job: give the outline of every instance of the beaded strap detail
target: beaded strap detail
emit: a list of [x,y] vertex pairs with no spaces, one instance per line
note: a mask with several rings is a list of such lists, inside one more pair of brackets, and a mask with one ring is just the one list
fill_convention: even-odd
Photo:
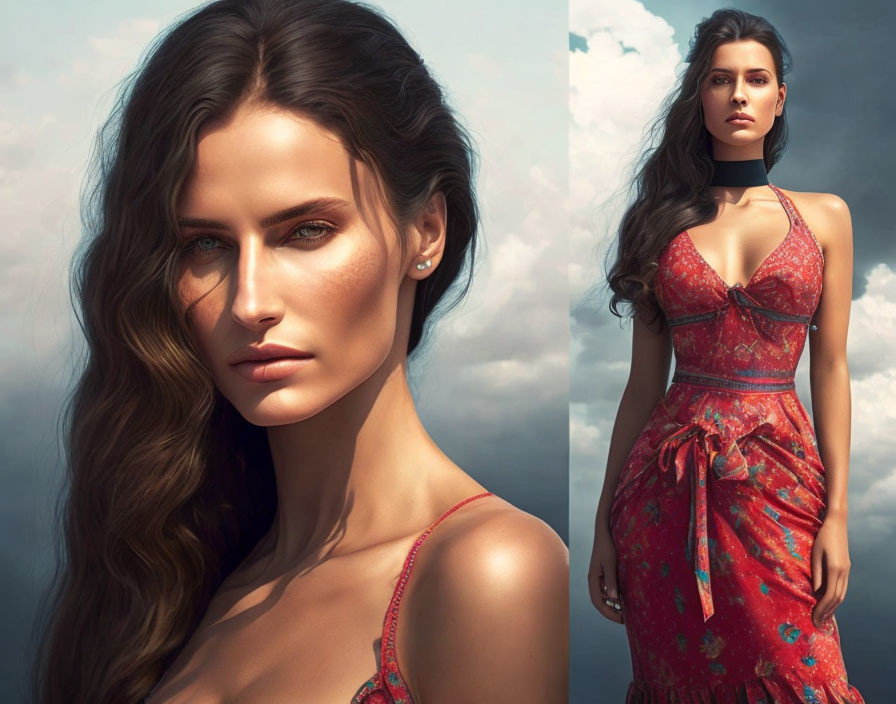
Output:
[[773,189],[786,208],[789,215],[793,218],[800,228],[804,229],[811,236],[817,247],[824,264],[824,253],[822,248],[815,235],[801,216],[789,197],[784,194],[777,186],[769,183],[769,187]]
[[[381,644],[381,666],[379,671],[363,685],[351,700],[352,704],[413,704],[413,700],[399,671],[395,643],[398,613],[417,553],[424,541],[435,528],[450,515],[468,503],[494,494],[488,491],[467,498],[454,505],[433,522],[415,541],[405,560],[402,571],[392,595],[384,620],[383,636]],[[391,689],[399,690],[398,699],[391,696]],[[382,691],[386,685],[390,689],[389,693]]]
[[485,492],[467,498],[461,501],[448,510],[437,519],[418,537],[406,558],[401,576],[396,586],[386,617],[386,625],[388,629],[388,636],[384,646],[384,653],[394,657],[395,651],[395,636],[399,606],[405,592],[406,587],[417,552],[424,541],[436,526],[461,507],[474,500],[492,495],[492,492]]

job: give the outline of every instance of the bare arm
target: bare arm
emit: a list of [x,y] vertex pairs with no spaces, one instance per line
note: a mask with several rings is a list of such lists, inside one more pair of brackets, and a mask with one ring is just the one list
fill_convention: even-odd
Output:
[[629,377],[621,398],[611,437],[605,476],[596,516],[596,526],[609,527],[609,515],[613,497],[623,465],[637,438],[643,429],[651,412],[666,390],[671,360],[672,345],[668,326],[660,333],[654,332],[637,314],[633,319],[632,353]]
[[810,377],[813,414],[820,455],[825,469],[829,513],[847,513],[847,484],[849,457],[851,414],[850,383],[846,352],[847,334],[852,291],[853,250],[851,217],[846,203],[835,195],[830,197],[818,210],[815,229],[820,239],[824,241],[825,261],[822,295],[814,318],[818,329],[810,335]]
[[827,505],[825,518],[813,545],[812,558],[813,587],[820,597],[814,612],[816,625],[824,624],[845,597],[850,567],[847,534],[847,495],[851,426],[850,383],[846,352],[848,324],[852,291],[853,245],[851,217],[846,203],[840,197],[820,193],[813,213],[814,231],[825,252],[825,262],[822,293],[815,319],[818,329],[810,335],[810,379],[813,414],[819,453],[825,473]]
[[604,482],[596,514],[594,540],[588,574],[589,590],[592,602],[602,615],[618,623],[624,623],[623,614],[605,602],[605,596],[616,601],[618,594],[616,575],[616,552],[610,533],[609,518],[615,492],[622,468],[638,437],[643,430],[652,411],[666,391],[672,351],[671,335],[667,325],[661,333],[651,329],[639,315],[633,317],[632,357],[629,378],[622,396],[612,432]]

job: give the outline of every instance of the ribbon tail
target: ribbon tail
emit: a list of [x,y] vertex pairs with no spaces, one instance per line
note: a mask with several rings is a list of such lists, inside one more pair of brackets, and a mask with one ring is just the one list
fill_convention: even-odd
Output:
[[707,520],[707,478],[708,470],[706,462],[697,462],[694,483],[694,495],[692,503],[692,523],[694,527],[694,534],[693,539],[696,544],[695,557],[695,572],[699,597],[705,623],[714,613],[714,608],[711,589],[709,549],[708,543]]
[[681,428],[665,439],[658,453],[659,466],[664,470],[674,470],[676,483],[681,482],[685,474],[689,474],[691,491],[690,514],[686,552],[688,562],[692,564],[696,577],[697,587],[705,622],[713,615],[714,611],[710,587],[709,571],[710,565],[707,534],[707,478],[712,459],[715,453],[707,447],[705,440],[699,441],[696,436],[703,430],[698,426],[693,425]]
[[688,533],[688,538],[686,558],[696,570],[697,563],[696,556],[696,502],[697,490],[696,467],[699,459],[696,455],[696,452],[692,452],[690,478],[691,497],[690,504],[690,517]]

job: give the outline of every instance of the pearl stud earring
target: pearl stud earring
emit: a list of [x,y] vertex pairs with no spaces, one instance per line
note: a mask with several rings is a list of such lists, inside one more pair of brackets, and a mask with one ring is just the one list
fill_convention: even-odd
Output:
[[431,267],[431,259],[428,259],[424,261],[426,262],[421,262],[416,264],[417,269],[419,270],[423,270]]

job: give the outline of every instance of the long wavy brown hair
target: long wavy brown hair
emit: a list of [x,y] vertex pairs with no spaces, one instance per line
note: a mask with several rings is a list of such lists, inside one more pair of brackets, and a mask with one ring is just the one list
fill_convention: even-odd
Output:
[[[713,173],[711,139],[703,121],[700,89],[708,74],[714,50],[721,44],[742,39],[756,40],[768,48],[773,58],[779,87],[792,64],[791,55],[778,31],[764,18],[735,9],[719,9],[696,26],[686,59],[687,66],[677,87],[668,95],[647,134],[647,141],[658,145],[644,152],[632,183],[635,194],[620,223],[615,250],[609,251],[612,262],[607,271],[607,283],[612,292],[608,306],[613,314],[623,318],[619,305],[626,304],[628,316],[640,312],[645,320],[662,330],[665,322],[652,288],[659,254],[676,235],[689,228],[711,221],[717,215],[717,207],[709,191]],[[763,151],[766,170],[770,171],[784,153],[788,134],[785,109],[765,137]]]
[[430,313],[454,306],[469,289],[479,217],[474,191],[475,153],[470,138],[457,121],[430,72],[393,23],[371,7],[345,0],[220,0],[199,8],[159,37],[142,66],[135,71],[99,135],[92,160],[93,184],[82,213],[86,234],[72,266],[72,295],[88,349],[83,368],[63,411],[67,473],[57,527],[61,549],[53,582],[45,595],[30,676],[30,695],[36,704],[141,702],[184,646],[220,584],[271,526],[277,502],[274,472],[265,430],[244,420],[216,388],[176,296],[179,259],[175,203],[195,160],[197,134],[205,123],[222,118],[247,101],[298,111],[339,135],[353,157],[369,165],[378,177],[395,223],[408,223],[436,191],[447,200],[447,238],[441,265],[417,285],[407,353],[419,347]]

